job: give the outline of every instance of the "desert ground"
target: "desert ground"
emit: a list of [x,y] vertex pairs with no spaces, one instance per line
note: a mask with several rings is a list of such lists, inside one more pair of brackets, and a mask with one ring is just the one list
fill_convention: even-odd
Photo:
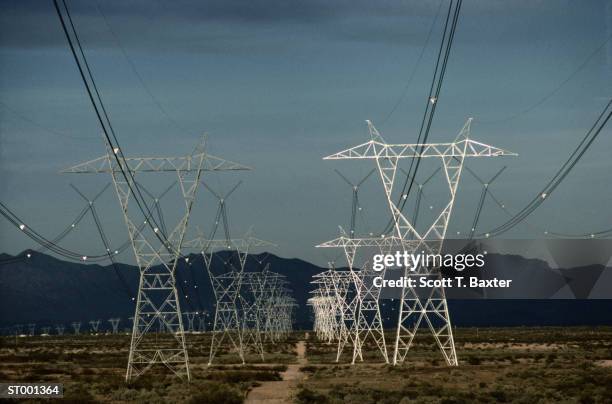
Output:
[[[454,330],[460,367],[449,368],[425,332],[418,338],[403,364],[395,366],[385,364],[377,348],[369,342],[364,349],[364,361],[351,365],[352,350],[348,346],[343,352],[339,362],[335,363],[336,345],[318,341],[312,333],[296,332],[285,342],[266,345],[265,363],[255,354],[248,355],[246,365],[241,365],[236,354],[229,349],[220,352],[213,366],[207,366],[210,334],[192,334],[187,336],[192,376],[192,382],[181,381],[161,367],[154,368],[148,373],[130,384],[124,382],[129,340],[129,335],[4,336],[0,340],[0,382],[59,382],[64,384],[65,402],[105,402],[242,403],[344,403],[468,403],[475,402],[544,403],[551,402],[574,403],[612,403],[612,327],[593,328],[521,328],[461,328]],[[387,337],[390,355],[392,351],[393,332],[389,331]]]

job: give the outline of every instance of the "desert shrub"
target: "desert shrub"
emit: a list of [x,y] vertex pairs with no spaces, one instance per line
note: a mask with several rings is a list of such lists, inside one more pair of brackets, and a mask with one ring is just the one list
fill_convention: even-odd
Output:
[[90,391],[86,386],[80,385],[74,385],[70,386],[64,386],[64,397],[61,401],[64,403],[76,404],[79,403],[93,403],[97,402],[94,398]]
[[241,404],[243,401],[243,396],[238,390],[224,383],[209,383],[204,386],[204,388],[198,387],[197,392],[193,394],[187,402],[189,404]]
[[329,401],[327,396],[316,392],[307,388],[302,388],[296,396],[297,402],[300,404],[313,404],[326,403]]
[[81,370],[81,374],[84,375],[96,375],[96,373],[94,369],[86,367]]
[[595,402],[594,398],[591,395],[587,394],[583,394],[579,399],[580,404],[594,404]]
[[454,397],[444,397],[446,398],[442,398],[440,401],[441,404],[467,404],[470,402],[462,398]]
[[506,392],[502,390],[494,390],[490,392],[490,395],[498,402],[507,402],[508,400],[508,398]]
[[479,357],[475,356],[469,356],[467,359],[468,363],[471,365],[479,365],[481,364],[481,360]]
[[209,380],[222,381],[220,382],[233,383],[255,381],[279,381],[281,378],[278,372],[262,370],[254,371],[233,371],[222,371],[210,373],[206,378]]
[[140,390],[144,389],[145,390],[149,390],[153,389],[156,384],[152,377],[139,377],[135,379],[134,379],[127,385],[129,389]]

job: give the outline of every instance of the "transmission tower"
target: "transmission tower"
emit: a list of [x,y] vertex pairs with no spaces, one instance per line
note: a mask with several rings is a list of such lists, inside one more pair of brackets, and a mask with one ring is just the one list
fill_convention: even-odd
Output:
[[72,322],[73,331],[75,335],[79,335],[80,333],[81,322]]
[[[185,337],[179,300],[176,287],[175,270],[181,251],[184,236],[203,171],[244,170],[248,167],[207,154],[205,150],[205,138],[190,155],[179,157],[116,158],[116,155],[122,154],[120,150],[108,148],[107,154],[97,159],[80,164],[65,170],[66,173],[110,173],[113,180],[140,273],[140,278],[126,376],[126,382],[141,375],[154,365],[163,364],[175,374],[180,377],[190,378],[188,355],[185,344]],[[145,217],[145,223],[150,220],[149,226],[139,230],[142,207],[139,203],[140,212],[132,212],[128,209],[130,199],[138,199],[132,192],[140,192],[134,176],[139,173],[161,173],[170,172],[176,174],[184,204],[184,213],[174,228],[166,233],[152,223],[158,224],[150,217]],[[167,339],[158,338],[155,334],[159,327],[172,337]]]
[[241,338],[244,350],[250,349],[258,355],[264,360],[264,353],[262,335],[263,327],[260,309],[261,301],[263,295],[261,274],[254,272],[233,272],[228,274],[228,276],[239,277],[240,291],[238,295],[240,326]]
[[60,336],[64,335],[65,326],[62,324],[55,326],[57,335],[61,335]]
[[259,311],[263,326],[264,339],[273,342],[279,341],[288,335],[292,328],[292,316],[293,310],[296,305],[294,299],[290,297],[291,291],[287,288],[288,282],[286,276],[267,270],[267,266],[262,273],[262,295],[261,300],[258,304]]
[[188,332],[193,333],[194,329],[194,322],[196,314],[196,312],[186,312],[184,313],[187,318],[188,324]]
[[[337,271],[332,262],[330,265],[330,275],[334,291],[335,303],[338,308],[339,322],[338,340],[336,358],[336,362],[338,362],[345,347],[349,342],[353,347],[357,344],[355,339],[357,334],[356,329],[357,323],[356,321],[359,302],[357,296],[356,286],[353,278],[353,274],[349,271]],[[359,351],[360,359],[362,358]]]
[[[227,338],[238,354],[242,363],[245,363],[245,346],[243,342],[243,330],[239,308],[240,302],[239,297],[242,286],[242,276],[248,255],[252,248],[268,246],[274,246],[274,244],[256,238],[247,233],[246,238],[236,239],[225,238],[221,239],[208,239],[201,235],[196,238],[185,243],[185,247],[196,248],[200,250],[203,257],[204,265],[209,277],[215,297],[215,313],[209,359],[209,366],[213,361],[217,352]],[[221,258],[216,252],[221,250],[230,251],[230,255],[234,253],[238,256],[238,266],[234,265],[231,261],[231,256],[223,261],[224,273],[215,273],[213,266],[213,257]],[[220,218],[227,217],[224,213]],[[225,219],[220,219],[225,223]]]
[[112,334],[117,334],[118,332],[119,322],[120,324],[121,319],[119,318],[112,318],[108,320],[111,325],[112,329]]
[[[355,266],[355,259],[358,249],[366,247],[375,247],[383,254],[387,254],[395,247],[401,246],[405,249],[413,248],[415,243],[411,241],[404,241],[394,236],[387,236],[379,238],[358,238],[350,237],[342,230],[342,236],[316,246],[318,248],[343,248],[347,260],[352,287],[355,291],[353,301],[347,301],[348,308],[343,315],[350,320],[349,333],[350,339],[353,344],[353,354],[352,363],[354,364],[357,358],[363,359],[362,348],[369,337],[373,339],[386,363],[388,363],[388,356],[383,324],[379,303],[380,289],[373,286],[373,277],[380,276],[384,278],[385,270],[375,273],[365,265],[360,271]],[[342,349],[348,340],[344,338],[340,341],[337,358],[339,359]],[[343,291],[343,285],[338,291]],[[355,309],[350,310],[353,304]],[[336,281],[342,283],[342,279]]]
[[338,328],[336,313],[336,303],[331,291],[328,287],[329,283],[325,278],[329,275],[324,272],[314,276],[312,283],[318,287],[311,292],[314,296],[308,299],[308,304],[312,306],[315,314],[314,330],[318,339],[324,341],[329,344],[333,342],[337,337],[337,332]]
[[[350,341],[353,346],[352,364],[358,359],[363,360],[362,348],[369,335],[373,338],[381,353],[385,362],[388,363],[388,356],[379,304],[379,291],[366,283],[373,278],[373,273],[364,269],[358,271],[354,266],[355,255],[358,246],[376,246],[380,248],[387,245],[387,240],[372,239],[356,239],[356,214],[362,210],[358,196],[359,188],[376,170],[372,169],[363,179],[354,184],[336,169],[337,174],[352,187],[352,198],[351,215],[349,236],[341,229],[343,236],[328,243],[322,244],[316,247],[343,247],[349,267],[348,277],[342,275],[331,265],[329,270],[322,279],[331,283],[334,291],[336,314],[340,314],[338,334],[338,347],[336,361],[338,361],[346,344]],[[373,240],[373,244],[365,241]]]
[[[470,117],[454,141],[449,143],[401,144],[390,144],[385,141],[371,122],[367,121],[371,140],[367,142],[323,158],[329,160],[354,159],[371,159],[375,161],[384,188],[385,194],[394,223],[394,231],[400,240],[416,240],[416,248],[410,252],[424,251],[428,253],[436,254],[440,252],[444,240],[464,162],[465,157],[490,157],[516,154],[495,147],[471,140],[469,136],[471,121]],[[449,200],[432,224],[423,233],[419,233],[410,221],[397,206],[392,195],[399,159],[403,158],[439,158],[442,163],[450,194]],[[422,321],[425,320],[448,365],[456,366],[458,363],[444,288],[440,287],[432,288],[424,299],[413,288],[404,287],[402,291],[395,345],[393,365],[404,361],[416,333]],[[440,277],[440,272],[421,266],[414,271],[404,268],[404,276],[426,275]]]
[[89,322],[91,329],[92,333],[97,334],[99,329],[99,327],[101,320],[91,320]]
[[[242,300],[241,295],[244,269],[249,252],[255,247],[272,246],[274,244],[252,237],[249,230],[244,238],[232,240],[227,210],[227,201],[240,185],[240,181],[227,192],[223,194],[214,190],[209,185],[203,184],[207,189],[218,201],[216,214],[212,230],[207,238],[203,233],[196,238],[185,243],[185,248],[195,248],[200,250],[215,296],[215,313],[208,365],[212,364],[218,350],[227,338],[232,346],[236,351],[242,363],[245,364],[245,324],[241,309]],[[223,262],[223,273],[216,273],[213,269],[213,257],[221,258]],[[263,357],[263,346],[259,339],[255,339],[255,350]],[[229,256],[225,259],[214,252],[224,250],[229,252]],[[223,230],[223,238],[215,238],[220,226]],[[238,266],[233,262],[236,255],[238,259]],[[248,335],[249,342],[254,341]]]
[[204,312],[199,313],[198,322],[198,331],[203,332],[207,331],[206,322],[206,318],[208,315],[208,311],[206,310],[202,311]]

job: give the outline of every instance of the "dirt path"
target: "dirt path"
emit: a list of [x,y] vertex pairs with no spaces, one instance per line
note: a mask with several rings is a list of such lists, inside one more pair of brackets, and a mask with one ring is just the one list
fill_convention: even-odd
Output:
[[263,403],[280,404],[292,403],[297,384],[304,378],[304,374],[299,369],[307,363],[305,355],[306,351],[306,346],[305,341],[299,341],[296,345],[296,350],[298,357],[298,363],[288,365],[287,370],[281,374],[282,381],[278,381],[262,382],[261,385],[250,391],[245,401],[246,404],[259,404]]

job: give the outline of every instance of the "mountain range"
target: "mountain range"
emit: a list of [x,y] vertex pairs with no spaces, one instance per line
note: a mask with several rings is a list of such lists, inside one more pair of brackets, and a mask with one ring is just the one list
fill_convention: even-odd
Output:
[[[120,264],[113,266],[68,262],[42,253],[30,252],[30,258],[19,259],[7,254],[0,254],[0,294],[0,327],[8,327],[18,324],[25,325],[30,323],[52,326],[59,324],[69,325],[73,321],[85,322],[100,318],[104,325],[109,318],[119,317],[125,319],[133,315],[134,307],[133,297],[138,286],[138,271],[135,266]],[[539,299],[454,299],[450,296],[449,300],[452,322],[458,326],[491,326],[612,325],[612,299],[577,299],[571,298]],[[261,260],[270,265],[270,270],[285,275],[298,305],[295,314],[295,327],[305,329],[312,328],[312,312],[306,303],[313,288],[310,282],[313,275],[326,269],[300,259],[279,257],[271,254],[248,255],[245,271],[254,271],[261,268]],[[214,299],[208,275],[204,269],[202,255],[190,255],[188,261],[181,260],[177,268],[177,281],[183,311],[208,313],[209,321],[214,311]],[[528,260],[519,256],[500,255],[493,258],[498,266],[511,268],[518,271],[522,268],[545,270],[546,263],[536,260]],[[397,303],[396,299],[385,304],[383,316],[387,325],[392,326],[396,317]],[[223,260],[230,259],[230,252],[218,252],[218,259],[213,259],[213,271],[221,271]],[[584,274],[602,273],[601,269],[586,268],[577,273]],[[564,280],[571,289],[572,281],[567,274],[572,271],[562,271]],[[586,275],[576,279],[593,279],[596,275]],[[555,289],[563,288],[559,283]],[[543,282],[549,283],[548,277]]]

